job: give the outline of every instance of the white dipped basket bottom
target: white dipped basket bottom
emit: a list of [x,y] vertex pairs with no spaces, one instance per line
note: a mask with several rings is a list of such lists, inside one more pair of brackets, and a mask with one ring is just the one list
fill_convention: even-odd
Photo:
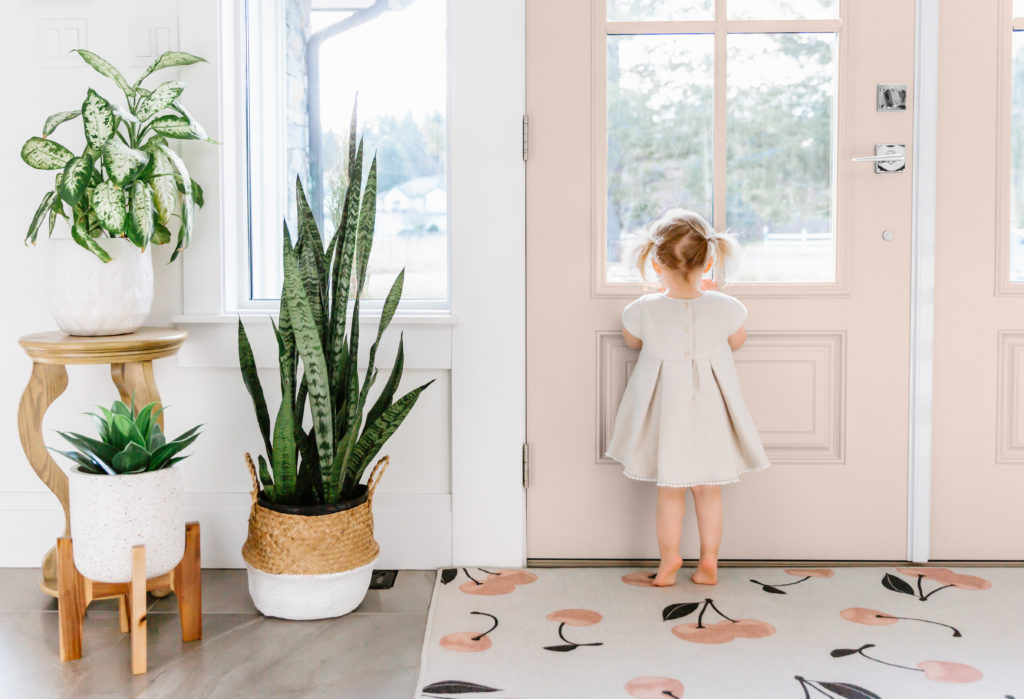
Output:
[[368,481],[352,500],[331,506],[299,509],[294,513],[282,511],[259,499],[259,483],[250,454],[245,457],[253,482],[253,500],[249,523],[248,537],[241,552],[247,564],[249,592],[256,607],[263,615],[295,620],[307,620],[337,617],[351,612],[362,602],[369,587],[373,568],[379,556],[379,547],[373,536],[372,500],[375,490],[390,461],[386,455],[374,467]]
[[98,582],[122,583],[131,581],[132,547],[145,545],[146,577],[153,578],[172,571],[183,557],[185,544],[185,529],[181,466],[172,466],[151,472],[111,476],[84,473],[75,468],[69,472],[70,519],[74,562],[79,572],[85,577]]

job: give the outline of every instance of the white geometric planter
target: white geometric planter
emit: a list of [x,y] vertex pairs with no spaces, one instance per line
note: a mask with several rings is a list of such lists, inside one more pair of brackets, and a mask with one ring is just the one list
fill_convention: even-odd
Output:
[[128,240],[121,238],[99,238],[95,240],[114,258],[105,263],[70,239],[53,238],[47,242],[49,271],[47,288],[50,311],[59,328],[70,335],[98,336],[130,333],[142,325],[149,313],[153,299],[153,273],[151,247],[142,252]]
[[364,566],[339,573],[316,575],[269,574],[247,564],[249,593],[256,607],[263,615],[291,620],[308,620],[338,617],[353,611],[364,599],[371,581],[373,568],[379,557]]
[[131,547],[145,544],[146,578],[152,578],[172,571],[182,558],[185,546],[184,511],[180,465],[151,472],[116,476],[87,474],[75,468],[69,471],[70,519],[74,562],[81,574],[95,581],[118,583],[131,581]]

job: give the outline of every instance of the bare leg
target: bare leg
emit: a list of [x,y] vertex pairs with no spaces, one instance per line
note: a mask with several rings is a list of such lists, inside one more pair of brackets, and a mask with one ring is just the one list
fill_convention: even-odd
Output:
[[693,494],[700,539],[700,558],[697,571],[690,577],[694,582],[700,584],[713,585],[717,583],[718,554],[722,536],[723,516],[721,493],[721,486],[696,486],[691,489]]
[[656,526],[657,536],[661,560],[658,572],[652,584],[656,586],[673,586],[676,581],[676,575],[682,564],[682,559],[679,553],[683,517],[685,512],[685,488],[657,487]]

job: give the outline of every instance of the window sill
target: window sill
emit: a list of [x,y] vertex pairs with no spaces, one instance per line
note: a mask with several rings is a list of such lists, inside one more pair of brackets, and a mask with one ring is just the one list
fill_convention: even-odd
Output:
[[[236,324],[240,317],[246,324],[255,324],[277,322],[279,314],[275,311],[258,312],[254,311],[243,311],[235,314],[181,314],[172,316],[171,321],[174,325],[180,326],[197,325]],[[459,318],[448,311],[427,311],[417,310],[404,312],[400,311],[393,316],[391,326],[431,325],[442,326],[459,325]],[[381,315],[378,311],[360,312],[360,323],[374,323],[380,320]],[[352,314],[348,313],[348,320],[351,321]]]

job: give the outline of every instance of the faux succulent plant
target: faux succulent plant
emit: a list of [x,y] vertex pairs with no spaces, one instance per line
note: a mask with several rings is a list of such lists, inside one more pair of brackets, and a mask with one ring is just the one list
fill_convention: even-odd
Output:
[[131,406],[117,400],[108,410],[99,405],[102,414],[88,413],[94,420],[98,428],[99,440],[76,433],[57,432],[79,451],[52,450],[71,459],[80,471],[100,475],[120,475],[154,471],[172,466],[187,457],[179,455],[181,451],[193,443],[198,436],[201,425],[192,428],[173,440],[166,440],[157,419],[162,411],[155,403],[146,404],[136,415],[133,401]]
[[[369,394],[379,371],[374,364],[379,344],[397,309],[404,283],[404,269],[397,277],[384,301],[377,332],[368,354],[368,370],[361,382],[358,372],[360,296],[365,284],[375,224],[377,167],[374,157],[362,192],[363,142],[356,148],[356,119],[354,113],[349,140],[349,182],[339,227],[326,248],[301,184],[297,179],[298,235],[294,248],[286,224],[283,237],[284,278],[278,325],[273,326],[278,342],[282,400],[273,428],[250,344],[241,319],[238,326],[239,355],[242,377],[253,401],[268,458],[258,455],[259,474],[264,496],[273,503],[299,505],[333,504],[351,497],[369,463],[410,412],[421,393],[432,381],[394,399],[404,368],[404,345],[400,338],[396,358],[384,388],[363,417]],[[307,430],[303,424],[308,399],[312,426]],[[350,296],[353,300],[352,321],[347,323]]]
[[[80,110],[57,112],[46,119],[40,136],[29,137],[21,149],[22,160],[35,169],[57,170],[53,191],[46,192],[34,215],[25,238],[27,244],[34,244],[45,220],[51,236],[58,216],[68,221],[74,241],[107,263],[111,256],[94,240],[103,237],[125,237],[142,250],[149,244],[170,243],[172,218],[177,216],[180,222],[172,261],[190,244],[195,207],[203,205],[203,190],[190,176],[182,158],[170,147],[168,139],[213,141],[179,101],[186,84],[172,79],[150,88],[141,85],[152,73],[167,68],[190,65],[206,59],[173,50],[161,54],[132,85],[112,64],[96,54],[79,48],[76,52],[99,73],[113,81],[123,92],[127,107],[111,102],[90,87]],[[49,137],[59,125],[81,117],[87,146],[79,157]]]

